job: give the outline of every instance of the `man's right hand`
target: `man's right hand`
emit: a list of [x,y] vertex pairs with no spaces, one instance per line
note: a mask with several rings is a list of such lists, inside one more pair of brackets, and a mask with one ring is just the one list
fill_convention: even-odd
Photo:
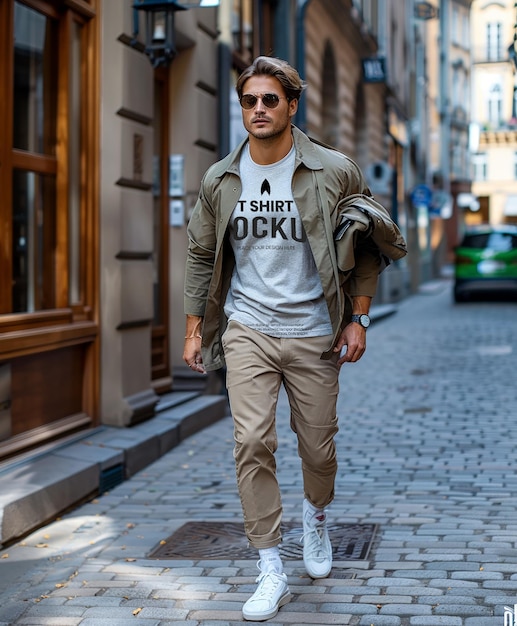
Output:
[[206,373],[203,363],[201,348],[202,337],[201,332],[203,318],[201,317],[191,315],[187,315],[186,322],[186,329],[183,355],[183,359],[192,371],[195,371],[204,374]]

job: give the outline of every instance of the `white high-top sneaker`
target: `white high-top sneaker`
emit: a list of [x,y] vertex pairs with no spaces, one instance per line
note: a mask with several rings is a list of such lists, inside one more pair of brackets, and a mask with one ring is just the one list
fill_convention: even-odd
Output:
[[314,513],[311,509],[306,498],[303,503],[303,558],[305,567],[308,574],[315,579],[327,577],[332,569],[332,548],[329,537],[327,527],[327,516],[325,511]]
[[245,603],[242,610],[244,619],[250,621],[263,621],[272,618],[277,614],[280,607],[290,602],[291,596],[287,582],[287,577],[285,573],[277,573],[273,568],[265,572],[261,567],[261,561],[257,561],[257,566],[260,570],[260,574],[256,580],[258,586],[255,592]]

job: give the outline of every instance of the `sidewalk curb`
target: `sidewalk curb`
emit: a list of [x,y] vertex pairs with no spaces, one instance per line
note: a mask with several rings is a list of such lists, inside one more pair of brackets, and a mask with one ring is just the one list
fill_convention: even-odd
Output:
[[158,403],[156,416],[131,428],[101,427],[69,443],[61,443],[44,453],[36,453],[26,460],[12,463],[0,471],[0,548],[4,547],[53,519],[69,509],[94,496],[107,491],[130,477],[165,454],[188,437],[229,414],[227,399],[224,395],[201,395],[197,392],[173,392],[162,397]]

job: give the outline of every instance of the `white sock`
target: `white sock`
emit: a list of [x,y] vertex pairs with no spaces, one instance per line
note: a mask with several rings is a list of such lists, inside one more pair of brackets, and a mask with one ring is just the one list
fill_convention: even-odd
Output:
[[282,561],[280,555],[279,549],[276,545],[275,547],[263,549],[259,549],[259,553],[261,568],[264,571],[269,571],[273,570],[277,573],[281,574],[283,571],[283,566]]
[[315,507],[309,500],[305,498],[304,503],[304,511],[308,512],[310,518],[316,517],[320,518],[322,515],[324,520],[325,518],[325,511],[326,510]]

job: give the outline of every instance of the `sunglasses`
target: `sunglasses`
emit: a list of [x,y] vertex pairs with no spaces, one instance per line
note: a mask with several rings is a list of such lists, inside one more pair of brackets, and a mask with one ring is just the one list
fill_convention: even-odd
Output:
[[264,106],[270,109],[273,109],[277,107],[281,99],[288,99],[277,95],[273,93],[267,93],[263,94],[245,94],[241,95],[240,100],[241,107],[246,110],[249,110],[255,107],[259,99],[261,100]]

